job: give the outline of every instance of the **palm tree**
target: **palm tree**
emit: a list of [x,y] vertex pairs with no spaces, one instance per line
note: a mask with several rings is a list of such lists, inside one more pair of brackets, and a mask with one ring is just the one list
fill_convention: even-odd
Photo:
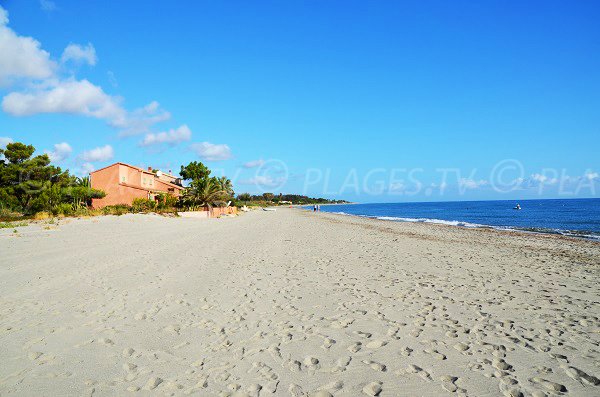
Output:
[[192,207],[206,207],[210,208],[222,197],[222,192],[219,185],[214,178],[202,178],[204,179],[194,180],[184,192],[184,201]]
[[86,177],[76,177],[75,182],[76,186],[89,187],[91,187],[90,181],[90,177],[88,176],[84,176]]
[[233,197],[234,193],[233,186],[231,180],[224,176],[222,176],[216,180],[218,186],[222,193],[229,198]]

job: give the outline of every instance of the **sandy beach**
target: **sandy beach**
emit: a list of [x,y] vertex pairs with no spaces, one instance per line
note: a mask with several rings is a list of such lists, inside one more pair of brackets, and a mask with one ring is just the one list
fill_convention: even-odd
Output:
[[456,395],[481,396],[600,396],[600,243],[550,236],[433,225],[388,222],[282,208],[274,212],[255,211],[235,218],[197,220],[144,215],[109,216],[22,227],[17,234],[8,229],[0,230],[0,395],[44,396],[183,395],[379,396]]

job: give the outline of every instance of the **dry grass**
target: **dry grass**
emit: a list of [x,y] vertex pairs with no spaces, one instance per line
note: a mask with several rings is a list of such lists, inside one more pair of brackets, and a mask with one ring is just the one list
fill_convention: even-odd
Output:
[[51,218],[51,214],[47,212],[43,212],[43,211],[35,214],[33,217],[34,220],[45,220]]

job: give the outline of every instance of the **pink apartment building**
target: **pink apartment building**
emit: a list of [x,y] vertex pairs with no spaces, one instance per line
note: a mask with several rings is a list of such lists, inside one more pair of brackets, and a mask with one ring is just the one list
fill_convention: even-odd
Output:
[[151,166],[147,170],[119,162],[90,173],[91,187],[105,192],[106,196],[101,199],[93,199],[92,204],[93,208],[101,208],[109,205],[124,204],[131,205],[135,198],[154,199],[157,194],[165,193],[178,197],[183,189],[181,183],[181,179],[170,174],[159,171],[153,174]]

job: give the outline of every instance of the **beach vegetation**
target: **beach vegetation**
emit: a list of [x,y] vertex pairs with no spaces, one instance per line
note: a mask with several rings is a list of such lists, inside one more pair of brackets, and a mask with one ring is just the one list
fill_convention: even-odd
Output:
[[249,193],[241,193],[237,195],[237,201],[249,206],[258,206],[262,207],[276,205],[288,205],[292,204],[297,205],[320,204],[338,204],[349,203],[344,200],[333,200],[322,198],[314,198],[303,195],[291,194],[286,194],[280,193],[276,195],[273,193],[264,193],[261,195],[253,195]]
[[46,211],[41,211],[34,214],[33,217],[34,220],[46,220],[51,218],[51,213],[45,212]]
[[179,207],[194,210],[205,208],[209,209],[216,206],[223,207],[231,204],[235,194],[231,180],[224,176],[220,177],[211,176],[211,170],[200,162],[193,161],[186,166],[181,167],[180,175],[186,181],[187,185],[179,201]]
[[0,221],[9,221],[18,219],[23,217],[23,214],[14,210],[7,208],[0,203]]
[[[28,223],[24,221],[19,221],[21,222],[0,222],[0,229],[11,228],[26,226],[28,225]],[[13,231],[16,232],[16,230]]]
[[73,215],[74,211],[72,205],[68,203],[61,203],[54,206],[53,206],[51,211],[54,216],[69,216]]
[[155,196],[154,199],[137,198],[133,200],[131,207],[132,212],[137,213],[146,213],[150,212],[161,213],[173,213],[177,211],[177,206],[179,202],[178,198],[166,193],[160,193]]
[[246,205],[250,202],[252,197],[251,194],[247,193],[240,193],[239,195],[238,193],[237,200],[238,200],[242,202]]
[[194,161],[185,166],[181,166],[180,175],[184,180],[189,181],[196,181],[205,179],[210,177],[211,171],[203,163]]
[[105,197],[105,193],[90,187],[89,178],[78,178],[69,174],[69,170],[63,170],[59,167],[52,165],[49,156],[45,154],[35,155],[35,147],[20,142],[8,143],[5,149],[0,149],[0,208],[2,217],[8,211],[30,216],[40,213],[49,213],[67,215],[90,206],[92,199]]
[[132,212],[132,206],[131,206],[124,204],[118,204],[116,205],[106,206],[101,209],[103,215],[115,215],[119,216]]

